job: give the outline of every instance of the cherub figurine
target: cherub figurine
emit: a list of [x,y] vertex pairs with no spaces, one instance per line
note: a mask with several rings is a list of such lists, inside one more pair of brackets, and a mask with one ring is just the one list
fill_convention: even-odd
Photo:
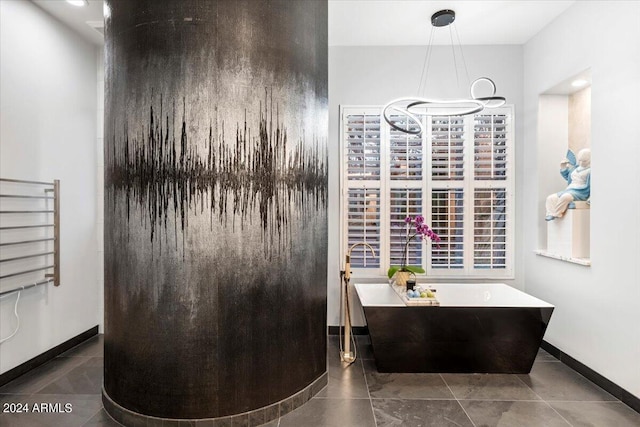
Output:
[[546,200],[546,213],[545,220],[550,221],[563,216],[569,204],[574,201],[584,201],[589,199],[590,195],[590,179],[591,167],[590,169],[591,154],[590,149],[586,148],[578,151],[577,161],[571,150],[568,151],[567,158],[562,161],[560,173],[569,184],[565,190],[549,195]]

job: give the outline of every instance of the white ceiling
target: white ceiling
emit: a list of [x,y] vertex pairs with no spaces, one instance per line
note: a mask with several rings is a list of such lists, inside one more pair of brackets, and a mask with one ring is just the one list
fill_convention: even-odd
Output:
[[[379,45],[424,45],[428,43],[431,30],[430,18],[433,13],[442,9],[453,9],[456,13],[455,26],[462,44],[524,44],[571,5],[576,0],[509,0],[495,1],[467,0],[434,1],[418,0],[329,0],[329,46]],[[103,0],[89,0],[89,6],[81,8],[75,7],[62,0],[31,0],[36,4],[75,30],[92,43],[103,45],[103,37],[86,22],[102,22]],[[432,44],[450,44],[449,32],[444,27],[436,30]]]
[[88,0],[89,5],[84,7],[77,7],[70,4],[65,0],[30,0],[34,3],[79,33],[82,37],[91,42],[98,45],[104,45],[103,35],[86,22],[95,23],[93,26],[103,24],[103,0]]
[[[493,1],[466,0],[433,1],[417,0],[329,0],[329,46],[385,45],[427,45],[432,27],[430,20],[432,14],[443,9],[450,9],[456,12],[455,24],[461,43],[466,45],[524,44],[576,1],[525,0]],[[435,28],[433,44],[451,44],[448,27]]]

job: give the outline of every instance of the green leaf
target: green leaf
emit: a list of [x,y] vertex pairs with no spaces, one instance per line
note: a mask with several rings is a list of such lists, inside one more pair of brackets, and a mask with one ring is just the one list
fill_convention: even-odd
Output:
[[387,275],[388,273],[388,278],[391,279],[395,273],[399,270],[400,270],[400,267],[398,266],[391,266],[388,270]]
[[412,266],[408,265],[410,266],[405,266],[403,270],[418,274],[419,273],[425,273],[425,270],[422,268],[418,266]]

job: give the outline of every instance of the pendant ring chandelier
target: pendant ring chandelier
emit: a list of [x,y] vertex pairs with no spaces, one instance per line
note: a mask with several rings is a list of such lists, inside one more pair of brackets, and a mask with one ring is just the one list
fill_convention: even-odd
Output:
[[[496,87],[494,82],[486,77],[481,77],[470,83],[470,98],[464,99],[441,99],[421,97],[405,97],[392,100],[383,107],[383,118],[394,129],[409,134],[417,135],[422,133],[423,127],[421,118],[427,116],[460,116],[478,113],[486,108],[494,108],[504,105],[506,100],[503,96],[495,96]],[[442,10],[433,14],[431,18],[432,28],[428,48],[423,67],[418,94],[426,79],[431,55],[434,27],[441,27],[450,26],[451,44],[453,52],[454,62],[456,69],[456,78],[458,78],[455,50],[453,44],[453,35],[451,28],[456,28],[452,24],[455,19],[455,12],[451,10]],[[479,84],[488,85],[491,92],[489,96],[478,96],[476,92]],[[455,29],[462,60],[468,77],[468,73],[457,31]],[[406,119],[400,122],[392,120],[392,116],[399,116]]]

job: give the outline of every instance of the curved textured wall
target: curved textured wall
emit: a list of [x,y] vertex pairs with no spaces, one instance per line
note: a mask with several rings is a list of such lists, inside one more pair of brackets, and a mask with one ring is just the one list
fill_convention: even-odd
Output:
[[327,6],[325,1],[181,0],[107,0],[105,79],[105,397],[124,409],[154,417],[187,419],[223,417],[265,407],[300,392],[326,373],[327,129]]

